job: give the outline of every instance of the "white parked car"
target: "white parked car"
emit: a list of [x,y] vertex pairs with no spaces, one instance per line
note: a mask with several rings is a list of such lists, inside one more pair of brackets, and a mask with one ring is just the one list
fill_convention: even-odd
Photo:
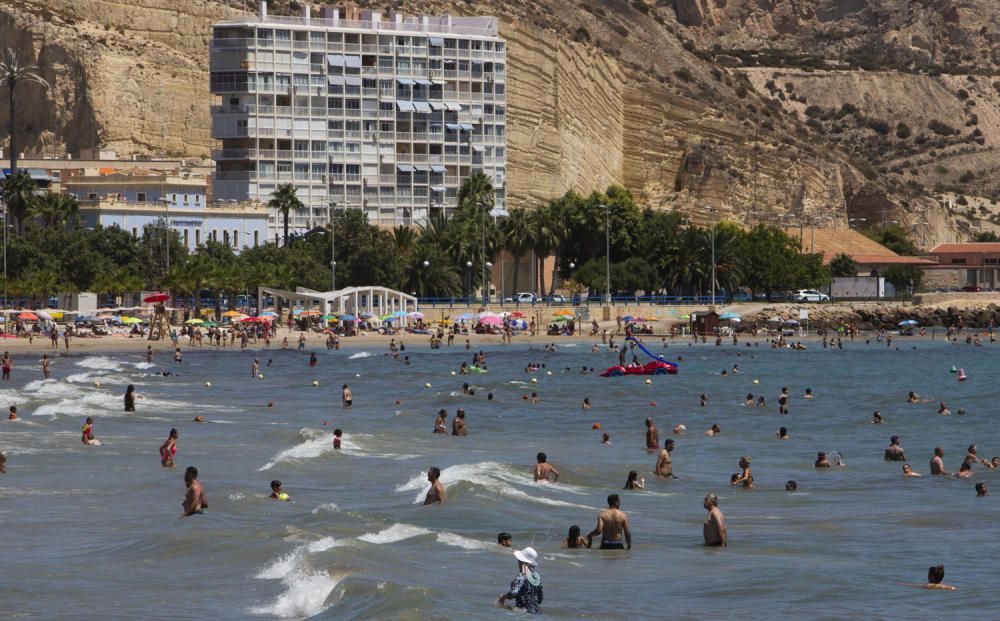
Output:
[[533,293],[527,292],[516,293],[515,300],[518,304],[534,304],[536,300],[536,297]]
[[831,297],[816,290],[803,289],[795,292],[790,296],[790,299],[795,302],[829,302]]

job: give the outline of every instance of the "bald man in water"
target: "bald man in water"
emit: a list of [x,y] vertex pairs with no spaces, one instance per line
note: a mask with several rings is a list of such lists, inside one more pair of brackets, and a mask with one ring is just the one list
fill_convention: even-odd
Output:
[[945,470],[943,462],[944,450],[940,447],[936,447],[934,450],[934,456],[930,462],[930,469],[931,475],[941,475],[948,476],[951,474]]
[[727,533],[724,516],[718,506],[718,497],[714,494],[707,494],[703,502],[703,506],[709,513],[704,522],[703,529],[703,534],[706,546],[710,546],[727,547]]

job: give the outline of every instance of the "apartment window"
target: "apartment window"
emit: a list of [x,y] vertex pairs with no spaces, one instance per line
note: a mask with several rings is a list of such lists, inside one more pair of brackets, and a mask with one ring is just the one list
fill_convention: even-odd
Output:
[[90,200],[96,200],[98,197],[99,196],[95,193],[88,193],[87,198]]
[[259,244],[259,232],[258,230],[254,230],[253,234],[254,246],[256,248]]
[[188,203],[189,195],[185,194],[183,196],[183,202],[186,206]]
[[196,247],[201,245],[201,233],[200,229],[196,229],[195,232],[195,245]]
[[233,232],[233,247],[235,248],[239,248],[239,234],[238,229],[234,229]]
[[952,264],[966,264],[966,261],[967,262],[965,258],[957,259],[958,258],[954,258],[950,260]]
[[145,192],[138,192],[136,198],[137,202],[146,202],[147,198],[146,199],[147,195]]
[[189,231],[186,227],[184,230],[183,228],[183,242],[185,247],[190,247],[189,244]]
[[212,241],[217,242],[218,242],[218,231],[217,229],[213,229],[211,237]]
[[229,233],[227,230],[223,230],[223,237],[224,243],[227,247],[228,246],[230,242],[230,238]]

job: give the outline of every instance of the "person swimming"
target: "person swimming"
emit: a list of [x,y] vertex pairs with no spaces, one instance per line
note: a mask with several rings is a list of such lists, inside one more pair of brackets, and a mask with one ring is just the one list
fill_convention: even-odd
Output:
[[271,480],[270,487],[272,491],[270,498],[282,501],[290,501],[290,495],[283,491],[282,481],[276,480]]

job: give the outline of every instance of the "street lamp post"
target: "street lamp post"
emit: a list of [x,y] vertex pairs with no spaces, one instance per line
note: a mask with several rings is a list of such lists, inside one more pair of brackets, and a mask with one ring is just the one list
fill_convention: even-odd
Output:
[[332,276],[331,287],[331,291],[336,291],[336,279],[335,268],[336,264],[335,257],[335,209],[337,204],[335,200],[329,203],[329,216],[331,229],[330,233],[331,247],[331,272]]
[[610,230],[609,226],[610,208],[608,205],[602,205],[605,213],[606,249],[606,304],[610,305],[612,301],[610,287]]
[[422,264],[424,271],[423,275],[421,279],[421,297],[426,299],[426,284],[427,270],[430,266],[430,262],[425,259]]
[[483,203],[479,203],[481,214],[482,242],[482,282],[481,280],[483,305],[485,307],[488,303],[488,286],[486,280],[486,250],[485,237],[486,205]]
[[466,298],[471,298],[471,285],[472,271],[473,263],[470,261],[466,261],[466,278],[465,276],[466,283]]

